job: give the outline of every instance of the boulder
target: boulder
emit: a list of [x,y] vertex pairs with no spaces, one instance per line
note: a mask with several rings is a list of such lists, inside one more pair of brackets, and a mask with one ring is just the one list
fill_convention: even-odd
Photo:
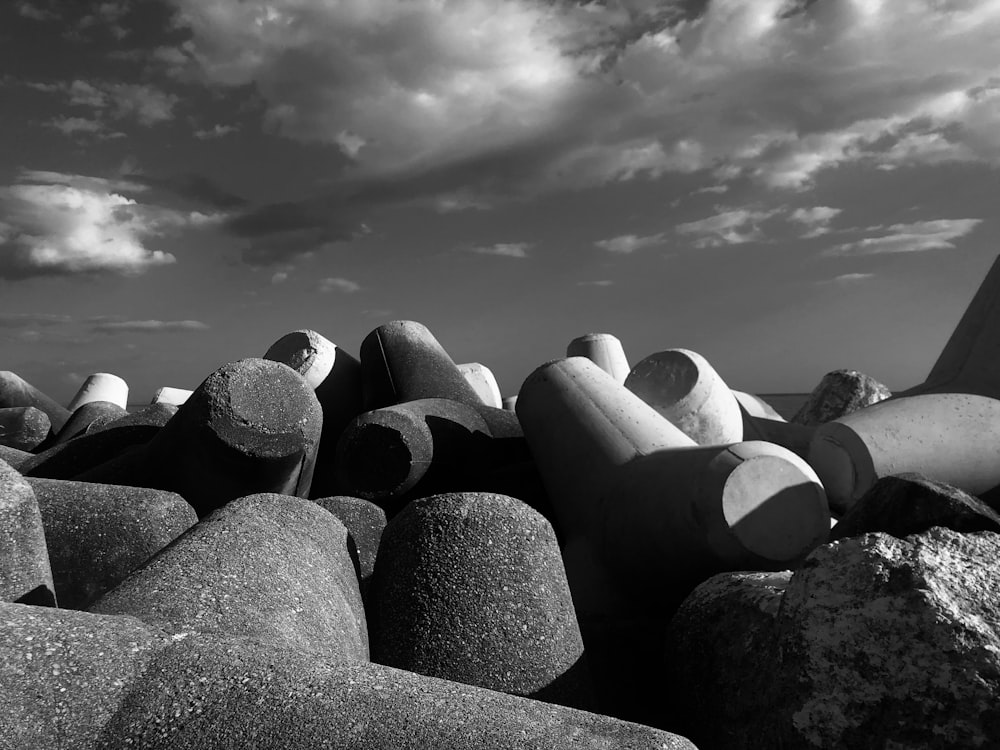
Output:
[[806,401],[790,421],[797,424],[808,425],[816,425],[826,423],[850,413],[885,400],[892,395],[888,388],[876,380],[855,370],[842,369],[827,373],[809,395]]
[[415,500],[390,522],[383,533],[369,597],[372,614],[372,659],[383,664],[431,676],[581,708],[592,706],[592,690],[579,628],[559,549],[550,524],[539,514],[517,499],[486,493],[443,494]]
[[962,532],[989,531],[1000,532],[1000,515],[979,499],[945,483],[936,482],[918,474],[909,473],[883,477],[876,482],[834,527],[830,536],[831,540],[853,537],[873,532],[883,532],[899,538],[924,532],[937,525]]

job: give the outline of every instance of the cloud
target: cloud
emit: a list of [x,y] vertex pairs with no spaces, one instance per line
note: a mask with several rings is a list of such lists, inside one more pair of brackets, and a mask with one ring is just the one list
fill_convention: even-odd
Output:
[[39,91],[61,95],[69,105],[90,109],[92,117],[66,116],[54,119],[51,125],[69,134],[74,131],[68,123],[76,123],[76,131],[81,130],[84,122],[90,133],[105,129],[104,117],[120,121],[134,121],[147,127],[172,120],[174,116],[174,108],[181,101],[178,96],[151,85],[106,81],[88,81],[77,79],[70,82],[45,83],[29,82],[24,85]]
[[828,224],[843,210],[841,209],[824,206],[816,206],[816,207],[795,209],[788,217],[789,221],[801,224],[806,231],[801,238],[811,238],[821,236],[829,232]]
[[212,128],[206,129],[199,129],[194,132],[194,136],[199,139],[205,140],[210,139],[220,138],[239,131],[239,128],[235,126],[216,124]]
[[51,8],[45,7],[41,7],[26,0],[22,0],[18,6],[18,13],[23,17],[40,21],[56,20],[60,17]]
[[331,144],[353,165],[349,175],[389,184],[409,179],[411,196],[461,195],[470,206],[542,191],[577,188],[617,180],[655,179],[671,172],[710,171],[725,182],[743,175],[775,190],[805,190],[825,171],[857,162],[886,168],[969,160],[1000,165],[1000,93],[994,45],[1000,34],[1000,1],[792,2],[785,0],[686,2],[556,2],[537,0],[377,0],[330,3],[323,0],[272,0],[266,4],[221,0],[170,0],[191,39],[159,55],[177,75],[215,87],[253,86],[264,103],[264,127],[291,139]]
[[66,315],[39,313],[0,313],[0,327],[7,328],[17,328],[25,326],[44,327],[60,325],[72,322],[73,317]]
[[942,249],[955,249],[954,241],[969,234],[981,223],[982,219],[941,219],[904,224],[896,224],[886,228],[873,227],[871,231],[882,230],[883,234],[837,245],[823,252],[827,255],[865,255],[907,252],[918,252]]
[[497,243],[493,245],[485,246],[475,246],[470,248],[470,252],[481,254],[524,259],[528,257],[527,251],[532,247],[530,243],[520,242],[522,243]]
[[76,117],[56,117],[46,123],[47,126],[59,131],[66,135],[70,135],[81,132],[86,133],[98,133],[104,131],[104,124],[98,120]]
[[222,221],[221,217],[195,212],[182,212],[150,203],[142,203],[122,193],[142,193],[145,187],[125,179],[111,179],[53,172],[24,171],[17,183],[0,187],[0,268],[0,278],[17,279],[35,276],[98,273],[137,274],[154,267],[174,263],[176,259],[170,253],[147,248],[145,244],[148,239],[189,227],[201,227]]
[[270,283],[276,285],[284,282],[288,279],[289,275],[287,272],[276,272],[271,276]]
[[321,279],[318,285],[318,290],[322,293],[338,292],[349,293],[358,292],[361,288],[359,284],[353,281],[343,278],[332,277]]
[[849,273],[845,274],[839,275],[831,279],[822,281],[816,283],[827,284],[849,284],[854,283],[872,278],[874,278],[875,274],[869,273]]
[[759,223],[780,213],[781,209],[759,210],[746,208],[734,209],[726,209],[718,205],[716,209],[719,213],[705,219],[681,224],[675,227],[676,233],[695,236],[695,246],[700,248],[739,244],[764,240],[764,236],[760,228]]
[[665,240],[665,233],[660,233],[647,236],[627,235],[623,235],[608,239],[596,241],[594,245],[609,252],[620,254],[629,254],[643,248],[664,244]]
[[202,322],[194,320],[164,321],[160,320],[126,320],[122,321],[110,321],[94,323],[91,328],[94,332],[106,334],[131,333],[171,333],[208,330],[209,326]]
[[582,286],[605,287],[610,286],[614,284],[614,281],[610,280],[595,280],[591,281],[585,281],[577,282],[577,286]]

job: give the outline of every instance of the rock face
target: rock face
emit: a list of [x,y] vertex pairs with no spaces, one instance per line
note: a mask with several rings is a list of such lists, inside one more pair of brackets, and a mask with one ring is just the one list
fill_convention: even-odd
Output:
[[438,495],[413,501],[388,524],[382,538],[370,595],[373,661],[426,675],[577,707],[591,706],[590,676],[583,659],[583,645],[559,549],[551,526],[540,514],[514,498],[483,493]]
[[33,490],[20,474],[0,459],[0,601],[15,602],[38,605],[55,606],[55,593],[41,515]]
[[139,488],[59,480],[30,478],[26,480],[33,490],[41,513],[59,606],[68,609],[82,609],[113,587],[198,521],[192,507],[175,493]]
[[838,523],[831,531],[831,540],[853,537],[872,532],[884,532],[899,538],[923,532],[937,525],[962,532],[989,531],[1000,532],[1000,515],[980,500],[951,485],[931,480],[921,475],[910,473],[885,477],[877,481]]
[[312,502],[283,495],[261,494],[240,498],[203,520],[89,608],[96,613],[132,615],[169,633],[211,632],[248,637],[259,641],[295,647],[329,660],[368,660],[367,628],[354,566],[347,549],[347,530],[335,517]]
[[[989,532],[965,534],[938,527],[902,540],[885,534],[871,534],[822,546],[791,576],[772,626],[755,612],[746,618],[747,630],[754,631],[752,652],[740,658],[741,649],[731,650],[725,669],[715,666],[715,652],[691,649],[701,660],[684,666],[682,674],[704,682],[683,694],[703,703],[679,705],[680,712],[701,710],[706,730],[691,735],[712,736],[710,724],[728,722],[733,731],[712,747],[762,750],[774,748],[960,748],[1000,746],[1000,705],[996,700],[1000,676],[1000,571],[994,563],[1000,554],[1000,535]],[[675,624],[689,638],[700,638],[703,645],[717,643],[737,625],[694,615]],[[745,678],[745,688],[734,695],[735,673]],[[710,608],[723,609],[728,600],[724,590]]]
[[874,379],[858,371],[845,369],[828,372],[813,390],[804,404],[790,421],[801,425],[815,425],[828,422],[864,407],[872,405],[888,398],[892,395],[888,388]]

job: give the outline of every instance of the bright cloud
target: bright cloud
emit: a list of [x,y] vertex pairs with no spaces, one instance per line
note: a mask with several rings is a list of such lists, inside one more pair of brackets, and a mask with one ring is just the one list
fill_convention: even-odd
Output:
[[865,255],[889,253],[914,252],[956,248],[953,241],[969,234],[981,223],[981,219],[942,219],[904,224],[896,224],[886,228],[876,227],[871,230],[881,230],[882,234],[852,242],[840,244],[826,251],[827,255]]
[[345,278],[332,277],[321,279],[318,285],[318,290],[322,293],[340,292],[345,293],[353,293],[358,291],[362,288],[358,283]]
[[779,209],[759,210],[745,208],[728,210],[716,206],[717,214],[701,220],[681,224],[674,227],[677,233],[695,237],[695,247],[716,247],[726,245],[741,244],[763,240],[764,236],[759,226],[761,222],[779,213]]
[[890,169],[900,165],[971,161],[1000,164],[1000,61],[995,51],[1000,32],[1000,0],[910,0],[906,2],[747,0],[711,0],[706,3],[613,1],[593,3],[528,0],[343,0],[172,0],[192,40],[159,59],[177,70],[216,86],[255,85],[266,106],[266,126],[290,138],[330,143],[355,162],[358,175],[397,180],[404,175],[433,184],[435,195],[462,194],[464,205],[481,205],[475,194],[499,196],[708,169],[724,182],[743,175],[776,190],[807,190],[825,170],[858,162]]
[[789,221],[802,225],[805,230],[802,238],[809,238],[821,236],[829,232],[828,224],[843,210],[841,209],[824,206],[816,206],[816,207],[795,209],[788,217]]
[[527,250],[532,246],[528,243],[520,242],[522,243],[497,243],[493,245],[485,246],[477,246],[470,248],[470,252],[481,254],[515,258],[528,258]]
[[209,326],[202,322],[194,320],[166,321],[158,320],[126,320],[122,321],[112,321],[95,323],[91,328],[96,332],[108,334],[123,333],[170,333],[207,330]]
[[621,254],[629,254],[643,248],[664,244],[665,233],[660,233],[647,236],[627,235],[623,235],[608,239],[596,241],[594,245],[609,252]]
[[144,188],[125,181],[39,171],[25,171],[17,184],[0,187],[0,277],[7,278],[83,273],[103,273],[136,274],[153,267],[175,262],[174,255],[145,247],[146,240],[182,227],[203,225],[202,215],[182,213],[158,206],[140,203],[121,192],[141,192]]
[[238,132],[239,128],[235,126],[216,124],[212,128],[195,130],[194,134],[196,138],[204,140],[211,139],[220,138],[233,133]]

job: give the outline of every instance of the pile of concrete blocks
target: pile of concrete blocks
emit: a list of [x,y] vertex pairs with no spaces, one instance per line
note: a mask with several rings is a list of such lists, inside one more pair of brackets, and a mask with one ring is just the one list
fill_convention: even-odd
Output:
[[127,412],[127,384],[107,372],[90,376],[66,409],[9,371],[0,380],[0,747],[23,748],[703,748],[1000,747],[1000,514],[1000,304],[1000,261],[988,276],[926,383],[896,395],[853,370],[828,374],[790,422],[757,396],[733,389],[702,355],[688,349],[662,349],[630,366],[619,338],[598,332],[572,339],[563,357],[541,364],[505,399],[487,365],[456,363],[427,326],[395,320],[370,331],[355,358],[315,330],[294,330],[255,356],[222,365],[193,390],[161,388],[147,407]]

